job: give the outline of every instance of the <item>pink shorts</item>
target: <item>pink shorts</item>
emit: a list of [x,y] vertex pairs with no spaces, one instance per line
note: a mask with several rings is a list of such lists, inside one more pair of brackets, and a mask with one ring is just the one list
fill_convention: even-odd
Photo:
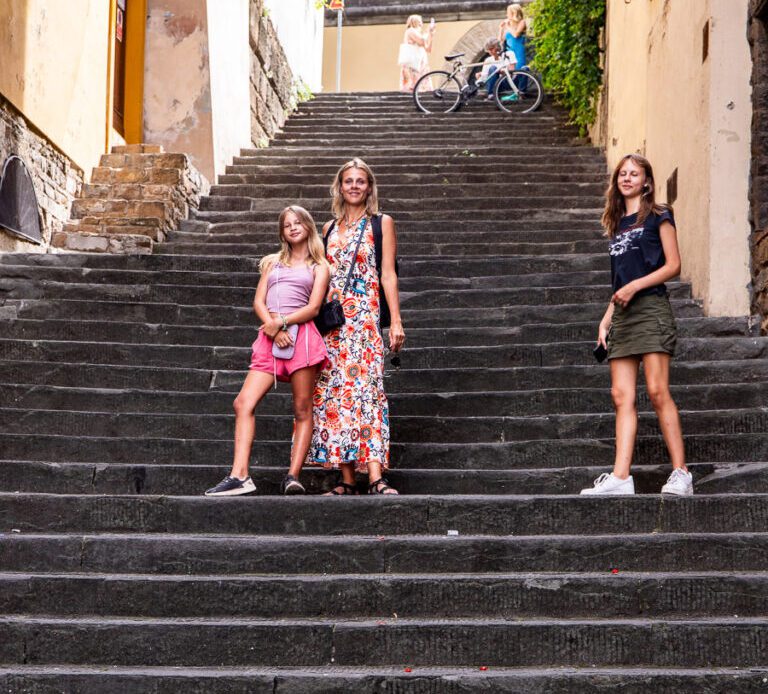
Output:
[[295,371],[315,365],[321,365],[324,369],[329,363],[327,350],[323,339],[312,320],[300,325],[296,338],[294,354],[291,359],[283,359],[274,357],[272,353],[273,340],[262,331],[252,346],[251,369],[274,374],[277,380],[287,382]]

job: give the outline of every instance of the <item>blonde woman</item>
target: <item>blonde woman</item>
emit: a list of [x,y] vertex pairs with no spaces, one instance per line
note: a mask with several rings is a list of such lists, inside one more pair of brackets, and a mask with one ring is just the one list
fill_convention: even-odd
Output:
[[[422,17],[414,14],[408,17],[398,62],[400,66],[400,92],[412,93],[417,82],[429,69],[428,55],[431,51],[435,29],[434,19],[430,23],[429,28],[425,30]],[[433,88],[426,79],[421,88],[423,91]]]
[[[387,302],[391,318],[388,334],[390,351],[398,352],[405,339],[401,320],[396,266],[396,235],[394,221],[387,215],[379,215],[376,181],[371,169],[361,159],[353,159],[339,168],[331,189],[334,220],[324,226],[323,233],[326,243],[326,258],[332,267],[328,300],[338,299],[344,307],[345,324],[329,332],[325,337],[331,364],[321,372],[315,391],[313,406],[314,427],[309,463],[342,470],[342,478],[330,495],[356,495],[355,472],[367,473],[369,480],[368,493],[382,495],[398,494],[382,476],[389,463],[389,409],[384,387],[384,340],[381,322],[383,299]],[[344,288],[351,268],[351,280],[345,295]],[[379,256],[377,252],[379,232],[381,241]]]
[[518,3],[507,5],[506,18],[500,24],[498,38],[502,45],[504,51],[510,51],[515,54],[516,62],[516,69],[519,70],[527,66],[526,47],[526,33],[528,28],[528,24],[523,12],[522,6]]
[[284,209],[279,216],[278,231],[281,245],[279,252],[264,257],[259,265],[260,276],[253,305],[255,313],[262,323],[258,339],[253,343],[250,369],[234,405],[236,416],[233,466],[230,473],[218,484],[204,492],[208,496],[234,496],[256,491],[248,472],[250,454],[255,432],[254,411],[275,381],[290,381],[293,395],[294,431],[289,472],[281,486],[285,495],[303,494],[305,490],[298,478],[309,447],[312,434],[312,395],[319,372],[328,362],[328,354],[323,340],[312,319],[318,314],[328,286],[330,274],[322,243],[312,217],[304,208],[293,205]]

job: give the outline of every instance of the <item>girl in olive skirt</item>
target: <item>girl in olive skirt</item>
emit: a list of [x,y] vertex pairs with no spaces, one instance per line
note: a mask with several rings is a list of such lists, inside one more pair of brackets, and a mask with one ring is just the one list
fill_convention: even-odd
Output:
[[679,413],[669,390],[669,371],[676,344],[676,327],[664,281],[679,275],[680,259],[673,211],[669,206],[656,204],[652,168],[648,160],[635,153],[622,158],[613,172],[608,190],[602,224],[609,239],[613,295],[599,326],[597,343],[607,348],[611,377],[611,392],[616,412],[616,453],[613,471],[599,476],[592,487],[582,490],[580,494],[597,495],[634,494],[634,485],[630,470],[637,429],[636,390],[639,366],[643,363],[647,392],[657,416],[674,470],[661,491],[666,494],[689,495],[693,493],[692,478],[686,467]]

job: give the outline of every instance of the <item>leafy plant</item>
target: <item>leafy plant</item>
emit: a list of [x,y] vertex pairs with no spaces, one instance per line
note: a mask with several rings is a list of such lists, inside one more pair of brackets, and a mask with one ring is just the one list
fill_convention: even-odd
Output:
[[545,87],[554,92],[556,100],[568,108],[571,121],[578,125],[582,134],[595,121],[597,102],[602,80],[600,36],[605,24],[606,0],[533,0],[528,6],[534,30],[532,38],[535,54],[532,64],[543,76]]

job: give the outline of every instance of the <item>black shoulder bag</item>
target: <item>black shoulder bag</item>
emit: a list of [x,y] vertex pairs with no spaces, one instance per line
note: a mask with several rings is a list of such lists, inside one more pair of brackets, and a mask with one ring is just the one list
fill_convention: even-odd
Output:
[[[342,303],[337,299],[324,302],[318,314],[314,320],[316,326],[321,334],[324,335],[331,331],[344,325],[346,323]],[[345,296],[349,286],[356,261],[358,252],[365,230],[365,223],[360,230],[350,266],[341,296]],[[327,238],[336,227],[336,220],[329,229],[324,239],[324,244],[327,249]]]

